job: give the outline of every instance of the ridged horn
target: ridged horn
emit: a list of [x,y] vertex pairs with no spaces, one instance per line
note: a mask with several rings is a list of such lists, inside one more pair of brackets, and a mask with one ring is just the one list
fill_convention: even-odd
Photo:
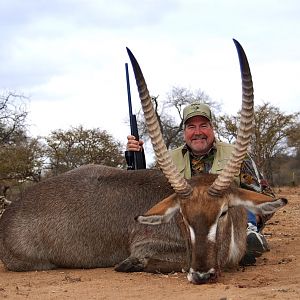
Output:
[[254,112],[254,99],[252,78],[247,58],[245,53],[242,47],[239,42],[234,39],[233,40],[237,50],[239,59],[242,82],[242,106],[240,123],[237,136],[236,142],[230,159],[222,171],[218,176],[214,182],[210,187],[208,191],[210,195],[220,196],[225,190],[227,190],[233,180],[235,175],[237,175],[240,169],[241,164],[247,152],[247,150],[251,137],[253,128]]
[[192,192],[192,188],[185,179],[181,176],[174,163],[168,150],[167,149],[162,136],[159,125],[147,87],[145,80],[140,67],[136,59],[130,50],[126,48],[132,65],[135,76],[137,86],[139,95],[141,102],[149,134],[157,160],[159,166],[176,193],[183,197],[188,197]]

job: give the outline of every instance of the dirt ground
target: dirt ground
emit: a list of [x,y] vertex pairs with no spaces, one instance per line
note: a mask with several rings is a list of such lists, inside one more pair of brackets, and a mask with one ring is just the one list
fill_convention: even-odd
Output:
[[193,285],[188,282],[184,273],[176,273],[167,275],[159,274],[135,273],[126,274],[114,272],[111,268],[103,269],[81,270],[62,269],[49,271],[17,273],[6,271],[0,262],[0,299],[57,299],[61,300],[68,299],[170,299],[216,299],[220,300],[239,299],[300,299],[300,227],[299,223],[300,217],[300,188],[284,188],[275,190],[278,195],[284,196],[289,200],[289,204],[280,210],[276,214],[268,223],[264,231],[270,246],[271,251],[259,258],[255,266],[248,267],[222,273],[217,284]]

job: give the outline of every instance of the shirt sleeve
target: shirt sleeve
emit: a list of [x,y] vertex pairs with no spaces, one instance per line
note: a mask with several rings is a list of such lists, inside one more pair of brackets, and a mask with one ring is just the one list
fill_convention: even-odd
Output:
[[263,177],[252,158],[248,154],[241,165],[240,178],[240,187],[243,188],[261,193],[266,194],[270,196],[275,197],[275,195],[268,183]]

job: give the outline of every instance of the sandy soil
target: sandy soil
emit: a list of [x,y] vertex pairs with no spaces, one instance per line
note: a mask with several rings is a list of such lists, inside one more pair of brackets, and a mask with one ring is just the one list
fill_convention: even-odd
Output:
[[115,272],[111,269],[76,270],[62,269],[50,271],[17,273],[6,271],[0,262],[0,299],[83,299],[144,299],[216,299],[220,300],[239,299],[300,299],[300,235],[299,231],[300,209],[300,188],[283,188],[275,192],[289,199],[289,204],[278,212],[268,223],[264,232],[268,240],[271,250],[259,258],[255,266],[242,268],[229,272],[224,272],[217,283],[196,286],[187,282],[186,274],[176,273],[167,275],[157,274],[137,273],[127,274]]

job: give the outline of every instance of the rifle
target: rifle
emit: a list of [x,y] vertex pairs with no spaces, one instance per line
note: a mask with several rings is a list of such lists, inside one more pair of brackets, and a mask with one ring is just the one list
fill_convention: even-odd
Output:
[[[127,170],[147,169],[146,168],[146,163],[144,150],[138,151],[140,152],[134,151],[125,151],[125,156],[127,164],[128,165]],[[131,134],[132,135],[134,136],[136,140],[139,140],[138,128],[137,127],[136,115],[132,113],[132,108],[131,97],[130,86],[128,69],[128,65],[129,64],[125,63],[126,76],[127,88],[128,99],[129,117],[130,122]]]

